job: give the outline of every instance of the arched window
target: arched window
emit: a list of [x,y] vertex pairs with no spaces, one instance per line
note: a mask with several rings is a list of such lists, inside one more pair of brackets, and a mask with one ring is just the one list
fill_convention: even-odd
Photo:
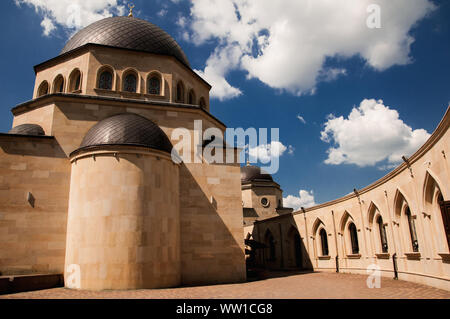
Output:
[[69,88],[69,92],[74,93],[78,93],[81,89],[81,73],[78,69],[74,71],[73,71],[70,77]]
[[156,95],[160,95],[161,93],[161,79],[158,77],[160,76],[152,75],[148,80],[148,94]]
[[48,94],[49,92],[49,86],[47,81],[43,81],[39,87],[38,92],[38,97],[40,97]]
[[199,104],[202,109],[206,109],[206,103],[204,98],[202,98],[204,97],[200,98]]
[[378,227],[379,229],[380,237],[382,252],[384,253],[388,253],[388,245],[387,238],[386,227],[383,222],[383,220],[381,216],[379,216],[377,220]]
[[180,103],[184,103],[184,86],[180,80],[177,85],[176,97],[176,101]]
[[53,93],[60,93],[64,92],[64,79],[62,75],[58,75],[55,79],[53,85]]
[[413,249],[413,252],[418,252],[419,250],[419,246],[417,236],[414,219],[411,214],[409,207],[407,205],[405,212],[408,222],[411,240],[412,245]]
[[349,226],[350,237],[352,250],[352,254],[359,254],[359,245],[357,231],[355,224],[351,223]]
[[126,75],[124,81],[123,90],[126,92],[136,93],[137,91],[137,77],[134,73],[130,73]]
[[325,230],[325,229],[322,228],[320,231],[320,236],[322,252],[322,256],[327,256],[329,255],[328,242],[327,234]]
[[108,90],[112,90],[113,84],[113,76],[112,72],[108,70],[103,70],[105,71],[102,71],[99,77],[98,84],[98,88],[101,89]]
[[195,105],[196,101],[195,92],[192,90],[190,90],[188,97],[188,104],[193,105]]

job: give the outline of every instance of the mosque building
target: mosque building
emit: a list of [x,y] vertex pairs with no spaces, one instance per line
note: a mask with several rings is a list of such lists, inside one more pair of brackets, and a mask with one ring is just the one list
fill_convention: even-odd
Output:
[[[107,18],[92,24],[75,34],[57,56],[34,67],[36,76],[33,99],[12,108],[14,119],[11,131],[0,134],[0,275],[63,274],[68,288],[74,272],[78,272],[79,289],[94,290],[158,288],[225,283],[237,283],[246,281],[246,253],[253,249],[245,244],[259,242],[259,249],[253,250],[253,266],[269,269],[295,269],[365,273],[369,265],[378,264],[384,276],[393,276],[450,290],[450,225],[449,110],[427,143],[400,166],[380,180],[341,199],[296,212],[283,206],[282,188],[271,176],[255,166],[240,166],[239,162],[219,164],[203,160],[191,163],[173,161],[172,150],[177,141],[175,130],[183,127],[195,137],[195,121],[202,121],[202,133],[211,128],[225,132],[226,126],[210,113],[209,84],[193,71],[183,50],[171,36],[152,23],[130,16]],[[237,159],[240,150],[236,148],[231,150]]]

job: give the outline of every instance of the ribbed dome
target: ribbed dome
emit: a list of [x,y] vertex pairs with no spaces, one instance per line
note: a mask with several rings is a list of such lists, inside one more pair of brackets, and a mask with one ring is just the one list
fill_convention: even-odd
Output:
[[130,113],[126,113],[110,117],[101,121],[89,130],[82,142],[80,149],[83,149],[105,145],[125,145],[146,147],[166,152],[171,153],[172,149],[172,145],[166,134],[153,122],[139,115]]
[[247,166],[241,167],[241,183],[245,183],[259,181],[269,182],[273,182],[273,179],[271,175],[262,170],[261,169],[260,167],[247,165],[249,166]]
[[122,16],[103,19],[92,24],[83,29],[74,35],[65,46],[61,52],[63,54],[89,43],[140,51],[171,56],[175,57],[186,66],[190,67],[189,61],[181,48],[175,40],[166,32],[157,26],[147,21],[132,17],[124,17]]
[[9,131],[9,134],[22,135],[39,136],[43,136],[46,134],[45,133],[42,127],[36,124],[24,124],[15,127]]

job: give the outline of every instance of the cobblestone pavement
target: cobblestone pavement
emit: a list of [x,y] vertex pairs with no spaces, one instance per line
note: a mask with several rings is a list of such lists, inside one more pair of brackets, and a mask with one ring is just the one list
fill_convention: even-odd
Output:
[[101,292],[79,291],[62,288],[2,296],[0,298],[15,299],[121,299],[213,299],[312,299],[409,299],[450,299],[450,292],[408,282],[395,280],[388,278],[382,278],[381,289],[369,289],[366,284],[367,276],[329,273],[306,273],[304,274],[293,274],[280,277],[238,284],[234,284],[194,287],[171,289],[139,290],[127,291],[107,291]]

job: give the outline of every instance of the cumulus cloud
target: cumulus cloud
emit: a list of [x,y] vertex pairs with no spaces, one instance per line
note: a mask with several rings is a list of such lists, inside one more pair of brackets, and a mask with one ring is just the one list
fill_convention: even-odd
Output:
[[346,164],[355,164],[362,167],[367,166],[374,166],[378,163],[387,160],[388,165],[381,166],[380,169],[388,169],[401,162],[403,155],[409,156],[419,149],[428,139],[430,135],[425,129],[418,129],[414,130],[401,120],[397,111],[386,106],[382,100],[366,99],[361,102],[360,106],[353,109],[347,118],[330,115],[321,134],[322,141],[335,145],[329,148],[328,153],[328,157],[324,163],[333,165]]
[[298,211],[301,207],[307,208],[315,206],[316,204],[313,191],[301,190],[299,192],[299,197],[290,195],[285,198],[283,198],[283,203],[284,207],[293,208],[294,208],[294,211]]
[[43,33],[47,36],[59,26],[69,30],[76,31],[98,20],[116,15],[123,15],[125,12],[125,6],[119,3],[119,0],[57,0],[15,0],[15,4],[20,7],[22,5],[27,5],[34,8],[38,14],[42,16],[41,26],[43,27]]
[[318,0],[260,0],[256,1],[240,0],[191,0],[191,11],[189,26],[192,33],[190,39],[198,45],[205,43],[217,43],[216,47],[207,62],[204,70],[198,72],[214,86],[212,96],[223,100],[239,96],[242,92],[227,81],[226,77],[232,70],[240,70],[246,72],[248,78],[255,78],[273,88],[287,91],[297,95],[315,93],[317,82],[324,81],[332,81],[347,74],[346,69],[337,67],[331,68],[326,65],[327,58],[338,57],[341,61],[351,57],[358,56],[365,60],[368,66],[380,71],[384,70],[394,65],[404,65],[411,62],[410,49],[414,39],[410,33],[411,28],[435,8],[431,0],[378,0],[381,10],[381,29],[368,29],[367,22],[370,15],[367,10],[374,0],[350,0],[340,1]]
[[287,150],[289,154],[293,154],[294,150],[293,146],[288,146],[288,147],[277,141],[272,141],[271,144],[263,144],[253,148],[248,148],[248,153],[252,159],[251,162],[259,161],[263,163],[267,163],[271,162],[274,158],[278,158],[282,156]]

